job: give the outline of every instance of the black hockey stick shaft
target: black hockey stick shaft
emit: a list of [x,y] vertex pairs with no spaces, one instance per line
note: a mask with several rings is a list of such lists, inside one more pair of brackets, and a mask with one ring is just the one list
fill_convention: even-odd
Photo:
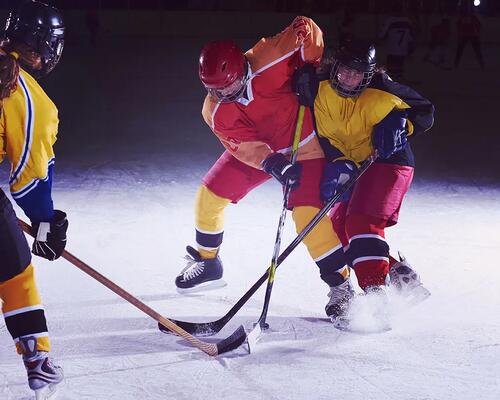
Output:
[[[245,341],[246,334],[242,325],[228,337],[216,343],[209,343],[200,340],[189,333],[169,319],[164,317],[140,300],[122,288],[93,268],[69,252],[64,249],[62,257],[81,270],[99,282],[131,304],[149,316],[189,342],[195,347],[211,356],[216,356],[225,352],[235,349]],[[29,235],[34,236],[30,225],[19,219],[19,223],[23,231]]]
[[[254,284],[233,306],[225,315],[217,320],[208,322],[194,322],[175,320],[171,320],[188,332],[194,335],[201,336],[210,336],[219,332],[246,303],[267,279],[268,275],[268,269]],[[329,211],[342,195],[352,188],[361,175],[366,171],[375,160],[377,156],[373,155],[361,164],[361,166],[356,175],[351,178],[342,188],[317,214],[303,230],[298,235],[279,256],[276,264],[276,268],[281,264],[316,225]],[[163,327],[159,323],[159,328],[165,332],[169,332],[167,328]]]
[[[287,179],[284,190],[283,205],[280,217],[273,250],[272,259],[268,271],[268,278],[262,311],[257,323],[263,328],[267,328],[266,321],[275,275],[276,265],[280,250],[282,233],[285,223],[289,198],[292,188],[290,183]],[[305,111],[305,106],[300,105],[298,115],[291,152],[291,161],[292,165],[296,163],[297,158]]]

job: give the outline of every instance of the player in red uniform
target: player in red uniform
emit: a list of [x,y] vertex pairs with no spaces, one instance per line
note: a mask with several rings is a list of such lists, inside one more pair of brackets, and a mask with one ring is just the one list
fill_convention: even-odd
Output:
[[[200,79],[209,92],[205,99],[202,112],[204,119],[224,146],[226,150],[205,176],[196,196],[196,235],[197,249],[188,246],[188,265],[177,277],[175,282],[179,292],[191,292],[223,285],[222,277],[223,269],[218,252],[223,236],[223,215],[225,207],[230,203],[236,203],[255,187],[268,180],[271,175],[284,185],[289,178],[295,188],[290,195],[288,206],[293,212],[293,217],[298,231],[302,230],[322,206],[319,192],[321,175],[325,161],[323,152],[316,136],[310,111],[306,110],[301,133],[297,162],[292,165],[289,159],[296,124],[299,105],[291,83],[294,72],[306,64],[318,64],[322,55],[323,47],[322,32],[310,18],[297,17],[289,27],[273,37],[261,39],[254,47],[245,53],[232,41],[209,42],[201,51],[199,70]],[[304,241],[311,255],[319,267],[322,279],[331,287],[344,280],[348,273],[341,245],[328,218],[324,218]]]

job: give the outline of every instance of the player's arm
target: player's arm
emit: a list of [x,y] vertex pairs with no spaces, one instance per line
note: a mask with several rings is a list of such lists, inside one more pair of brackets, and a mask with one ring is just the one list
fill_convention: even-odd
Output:
[[33,131],[33,137],[30,143],[23,143],[23,148],[21,152],[16,152],[17,157],[9,155],[13,166],[9,182],[12,196],[16,202],[33,223],[38,223],[44,221],[51,221],[54,216],[54,208],[52,198],[52,183],[55,158],[52,147],[55,140],[55,135],[42,135],[38,132]]
[[231,121],[230,126],[225,126],[222,121],[214,122],[214,117],[217,106],[208,96],[205,101],[202,113],[205,121],[219,139],[225,148],[237,159],[245,164],[257,169],[263,170],[277,179],[280,183],[284,184],[288,181],[290,181],[292,188],[298,186],[301,173],[301,168],[300,164],[296,163],[292,165],[288,159],[282,154],[274,151],[265,143],[255,139],[259,136],[252,126],[245,125],[240,121]]
[[17,203],[32,222],[32,227],[35,238],[32,250],[34,254],[50,260],[58,259],[66,246],[66,234],[68,223],[65,213],[59,210],[54,210],[52,198],[52,182],[55,159],[53,148],[56,138],[56,132],[48,132],[36,126],[33,120],[34,127],[30,132],[31,137],[27,138],[20,149],[9,154],[13,167],[9,182],[12,196]]
[[393,96],[393,106],[388,109],[380,107],[383,112],[380,116],[380,120],[386,117],[393,109],[406,112],[408,137],[414,137],[430,129],[434,122],[434,105],[427,99],[411,88],[401,83],[392,81],[384,73],[380,78],[372,80],[370,87],[387,92]]
[[298,65],[299,68],[293,73],[292,82],[292,87],[294,91],[298,96],[299,104],[312,108],[314,104],[314,100],[318,90],[319,82],[316,72],[316,68],[319,64],[323,53],[324,47],[321,30],[310,18],[302,17],[297,17],[292,23],[291,28],[294,37],[299,41],[300,47],[300,59]]
[[433,104],[414,90],[404,85],[394,82],[398,95],[408,107],[409,108],[403,107],[407,115],[408,125],[408,136],[414,137],[430,129],[434,122],[434,115],[435,109]]
[[301,46],[301,60],[305,63],[312,63],[318,66],[322,56],[324,48],[323,35],[321,30],[317,24],[310,18],[300,16],[295,18],[291,25],[291,29],[294,35],[293,35],[297,45]]
[[246,53],[247,58],[249,58],[256,70],[269,65],[277,60],[291,56],[295,56],[295,53],[299,52],[298,56],[290,66],[292,67],[290,73],[296,68],[308,63],[313,63],[319,65],[323,52],[324,47],[322,31],[310,18],[304,17],[296,17],[292,23],[285,29],[274,36],[261,39],[255,46]]

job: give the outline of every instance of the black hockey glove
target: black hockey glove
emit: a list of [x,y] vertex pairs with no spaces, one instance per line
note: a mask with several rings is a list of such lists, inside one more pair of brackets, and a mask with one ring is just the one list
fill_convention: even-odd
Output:
[[269,156],[262,162],[263,170],[275,178],[284,186],[288,180],[292,190],[298,187],[300,183],[300,179],[302,171],[302,165],[297,162],[293,164],[281,153],[274,153]]
[[407,120],[407,113],[402,110],[393,110],[381,121],[373,127],[372,140],[373,146],[377,151],[379,156],[384,159],[388,158],[396,152],[402,150],[406,146],[407,140],[407,132],[406,128]]
[[32,229],[35,239],[32,249],[32,253],[36,255],[52,261],[60,257],[66,245],[66,233],[68,226],[68,221],[65,213],[59,210],[55,210],[54,216],[51,222],[32,223]]
[[292,80],[292,87],[294,91],[298,96],[298,100],[301,105],[312,108],[314,105],[315,98],[318,91],[319,85],[319,80],[316,74],[315,68],[312,64],[308,63],[299,69],[295,71]]

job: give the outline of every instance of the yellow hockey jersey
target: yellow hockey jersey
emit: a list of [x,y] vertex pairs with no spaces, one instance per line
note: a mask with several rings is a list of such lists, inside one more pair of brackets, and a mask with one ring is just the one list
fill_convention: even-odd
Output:
[[[346,98],[339,96],[331,86],[328,80],[321,82],[315,101],[314,110],[318,133],[326,158],[331,161],[337,158],[344,157],[358,163],[366,159],[373,152],[372,137],[373,127],[381,121],[393,110],[406,110],[408,114],[408,136],[417,134],[430,128],[433,123],[434,108],[432,104],[413,90],[404,85],[394,82],[385,74],[375,74],[371,83],[358,97]],[[413,156],[403,158],[411,158],[410,165],[412,162]]]
[[15,91],[7,98],[3,100],[2,110],[0,118],[0,162],[7,157],[11,164],[11,170],[9,183],[12,196],[26,214],[33,222],[50,221],[54,212],[51,194],[53,165],[55,160],[53,148],[56,138],[58,127],[58,111],[55,105],[33,77],[21,69]]

